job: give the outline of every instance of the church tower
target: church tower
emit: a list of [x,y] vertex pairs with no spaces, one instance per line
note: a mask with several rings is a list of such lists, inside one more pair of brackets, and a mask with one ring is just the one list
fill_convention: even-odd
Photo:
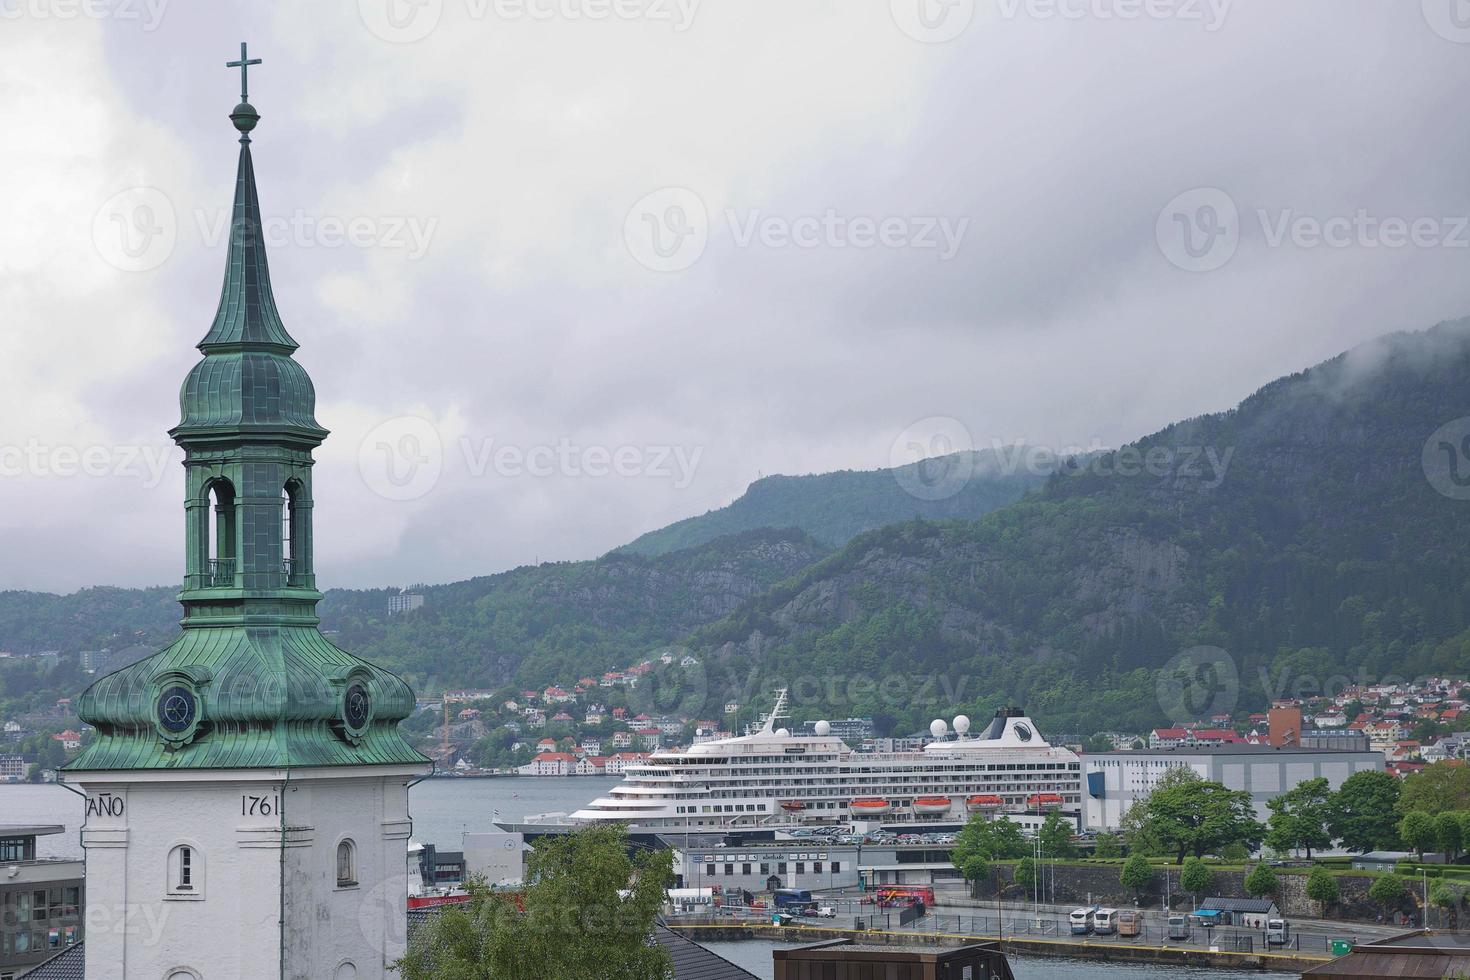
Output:
[[336,647],[319,632],[313,546],[313,451],[328,435],[314,417],[315,393],[272,297],[251,155],[251,134],[259,120],[244,82],[250,61],[241,45],[242,101],[231,114],[240,144],[227,263],[219,307],[181,392],[181,422],[169,433],[183,450],[186,476],[182,634],[163,651],[98,679],[79,699],[79,717],[97,729],[93,741],[63,772],[64,781],[85,791],[88,922],[85,950],[87,980],[204,980],[278,977],[282,980],[376,980],[396,975],[388,967],[405,949],[409,785],[428,771],[428,762],[402,738],[397,724],[414,710],[413,693],[402,679]]

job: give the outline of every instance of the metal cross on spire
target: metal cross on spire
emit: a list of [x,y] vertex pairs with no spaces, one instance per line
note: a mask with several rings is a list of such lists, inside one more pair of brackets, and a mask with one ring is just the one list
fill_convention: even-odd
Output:
[[248,59],[246,42],[242,41],[240,47],[240,60],[227,62],[226,67],[238,67],[241,71],[241,103],[248,103],[248,66],[262,64],[262,59]]

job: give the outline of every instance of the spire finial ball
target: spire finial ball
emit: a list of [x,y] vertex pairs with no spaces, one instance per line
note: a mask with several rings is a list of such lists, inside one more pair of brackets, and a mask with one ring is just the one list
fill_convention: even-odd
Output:
[[231,112],[230,117],[236,129],[243,134],[249,134],[256,126],[260,117],[254,107],[247,102],[242,102]]

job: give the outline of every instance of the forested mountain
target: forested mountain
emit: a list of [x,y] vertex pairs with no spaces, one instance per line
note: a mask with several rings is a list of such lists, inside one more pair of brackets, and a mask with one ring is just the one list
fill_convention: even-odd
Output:
[[[825,545],[840,546],[865,531],[915,518],[933,520],[955,518],[974,519],[1021,498],[1027,491],[1044,483],[1048,474],[1013,464],[1019,455],[1005,450],[978,450],[890,469],[870,471],[844,471],[814,475],[765,477],[751,484],[745,493],[729,505],[645,534],[618,550],[643,554],[662,554],[703,544],[721,536],[761,528],[796,526]],[[963,485],[951,494],[945,486],[929,500],[923,490],[938,473]]]
[[[717,652],[726,684],[749,675],[754,662],[763,678],[821,680],[827,701],[832,678],[919,676],[965,685],[953,700],[978,712],[1011,700],[1071,732],[1143,728],[1162,721],[1154,671],[1188,648],[1206,644],[1224,649],[1239,678],[1241,705],[1264,705],[1269,695],[1295,694],[1352,679],[1470,669],[1470,499],[1470,442],[1470,329],[1461,321],[1423,333],[1392,335],[1267,386],[1231,411],[1183,422],[1051,479],[1043,491],[976,521],[911,522],[871,532],[693,637],[694,648]],[[926,712],[891,698],[864,695],[822,708],[887,713],[916,728]],[[1228,677],[1218,707],[1231,700]]]
[[[1165,720],[1156,687],[1160,668],[1196,645],[1219,647],[1233,670],[1213,708],[1261,706],[1273,695],[1308,693],[1352,681],[1470,668],[1470,327],[1461,321],[1421,333],[1392,335],[1267,386],[1230,411],[1181,422],[1114,452],[1081,460],[1028,495],[976,519],[939,519],[886,471],[764,480],[732,507],[665,529],[595,561],[547,565],[427,588],[424,609],[389,619],[386,591],[331,591],[322,605],[324,625],[345,648],[402,671],[423,688],[564,682],[628,664],[668,645],[687,645],[706,662],[709,702],[751,701],[784,679],[810,714],[874,714],[887,727],[912,731],[937,712],[982,714],[1005,702],[1022,702],[1047,725],[1076,734],[1147,727]],[[172,588],[144,590],[92,589],[65,597],[0,593],[0,649],[63,651],[165,641],[178,627]],[[1019,496],[1023,488],[982,469],[975,498],[951,506],[987,508],[990,494]],[[835,551],[818,538],[839,541],[887,508],[898,521],[860,534]],[[708,536],[759,519],[784,528]]]
[[751,531],[662,556],[612,554],[594,561],[545,564],[447,585],[420,587],[427,604],[411,614],[387,617],[388,591],[331,591],[321,605],[323,629],[339,631],[334,640],[348,650],[406,674],[413,680],[484,686],[520,679],[526,683],[566,682],[630,664],[660,646],[675,644],[698,626],[715,621],[831,551],[795,529]]

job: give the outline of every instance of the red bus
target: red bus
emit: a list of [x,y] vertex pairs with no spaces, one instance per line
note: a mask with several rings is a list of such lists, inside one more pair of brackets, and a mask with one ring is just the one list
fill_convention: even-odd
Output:
[[931,886],[909,885],[882,885],[877,890],[877,902],[879,906],[884,907],[911,905],[922,903],[926,908],[934,906],[934,891]]

